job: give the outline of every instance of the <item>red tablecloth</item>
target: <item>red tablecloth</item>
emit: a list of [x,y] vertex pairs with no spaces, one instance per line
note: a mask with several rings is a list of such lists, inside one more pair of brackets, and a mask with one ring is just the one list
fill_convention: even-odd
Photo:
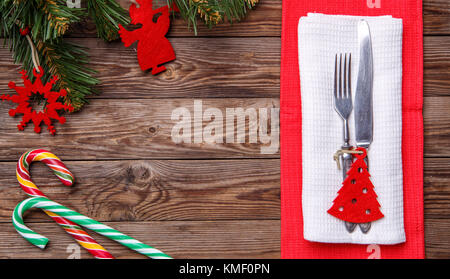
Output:
[[[281,68],[281,113],[280,118],[281,126],[281,258],[370,258],[424,258],[423,193],[423,119],[422,115],[423,97],[423,43],[422,0],[283,0]],[[366,16],[389,15],[403,19],[403,89],[402,106],[403,126],[402,149],[404,184],[404,216],[406,236],[406,243],[395,245],[384,245],[330,244],[307,242],[303,237],[302,202],[301,196],[302,184],[302,172],[301,101],[297,43],[297,29],[299,17],[304,16],[309,12]]]

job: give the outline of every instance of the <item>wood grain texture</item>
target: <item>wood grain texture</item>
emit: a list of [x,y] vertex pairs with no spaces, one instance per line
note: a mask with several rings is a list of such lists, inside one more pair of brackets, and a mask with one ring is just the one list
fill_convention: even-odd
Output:
[[[235,220],[280,219],[280,180],[278,159],[265,159],[263,160],[190,160],[114,161],[71,161],[65,163],[74,174],[76,183],[72,188],[64,186],[43,163],[33,163],[31,173],[33,180],[49,198],[99,221],[108,221],[203,220]],[[15,162],[0,164],[0,222],[10,222],[13,208],[27,196],[20,188],[15,177]],[[38,221],[50,221],[43,214],[32,214],[27,220]]]
[[450,36],[436,36],[434,37],[424,37],[424,96],[450,96]]
[[[171,121],[172,110],[183,106],[190,111],[192,120],[194,120],[194,99],[146,99],[139,100],[133,99],[125,100],[98,99],[94,101],[81,112],[70,115],[69,120],[63,125],[56,124],[57,136],[51,136],[44,128],[40,135],[36,135],[33,130],[33,126],[26,128],[24,132],[17,131],[17,126],[21,118],[12,118],[7,114],[11,105],[6,103],[0,104],[0,118],[2,122],[0,129],[0,141],[2,145],[0,152],[0,160],[16,160],[26,150],[38,147],[49,149],[63,159],[73,160],[124,159],[151,159],[172,158],[176,159],[185,158],[193,159],[234,158],[279,158],[279,152],[272,154],[261,154],[261,147],[271,145],[258,143],[230,143],[218,144],[196,143],[185,143],[175,144],[172,139],[172,129],[178,121]],[[225,121],[226,108],[268,108],[279,107],[279,99],[271,99],[231,98],[229,99],[203,99],[203,108],[218,108],[223,113]],[[200,123],[201,118],[197,118],[193,123]],[[197,134],[195,130],[191,129],[193,137]],[[204,121],[204,127],[212,121]],[[224,126],[223,130],[225,138],[226,129]]]
[[[255,8],[247,14],[246,18],[238,22],[218,24],[215,28],[211,29],[205,26],[202,22],[198,21],[198,31],[197,36],[210,36],[215,37],[219,36],[246,37],[274,36],[279,37],[281,33],[281,0],[262,0]],[[170,30],[167,37],[191,37],[195,35],[193,29],[188,27],[187,23],[177,13],[172,20]],[[84,22],[74,25],[69,32],[68,36],[77,37],[96,37],[96,31],[95,26],[91,20],[86,20]],[[117,0],[127,10],[131,2],[129,0]],[[155,1],[154,7],[157,7],[159,1]],[[166,0],[160,1],[166,3]]]
[[424,34],[429,35],[450,35],[450,2],[447,0],[423,0],[423,8],[424,30]]
[[[281,34],[281,24],[282,0],[261,0],[254,10],[249,13],[245,19],[240,22],[221,24],[210,30],[200,22],[198,32],[198,36],[207,36],[216,37],[220,36],[233,37],[259,37],[264,36],[279,37]],[[450,3],[446,0],[423,0],[423,22],[425,35],[450,35]],[[188,28],[186,22],[178,16],[172,21],[170,31],[168,37],[185,37],[194,36],[193,30]],[[96,37],[95,25],[90,21],[86,21],[73,27],[69,36],[78,37]],[[128,8],[129,0],[118,0],[124,8]]]
[[426,258],[431,259],[450,259],[450,224],[449,219],[445,219],[439,218],[435,219],[427,218],[425,220],[425,254]]
[[[425,230],[427,238],[426,247],[426,254],[427,258],[446,258],[450,257],[449,227],[446,221],[449,217],[448,198],[450,194],[450,189],[448,183],[448,171],[442,171],[450,168],[450,160],[447,158],[427,158],[425,161],[424,187],[425,185]],[[14,248],[8,248],[8,253],[4,252],[0,249],[0,258],[20,258],[24,257],[23,251],[32,257],[47,258],[66,257],[70,254],[66,252],[67,245],[71,244],[71,239],[63,233],[54,225],[49,225],[50,220],[41,213],[35,211],[27,216],[27,222],[32,227],[43,233],[51,239],[50,246],[45,251],[41,251],[27,243],[16,234],[7,220],[0,221],[0,227],[5,227],[0,230],[0,234],[3,234],[2,239],[7,239],[8,243],[0,242],[0,248],[6,248],[9,244]],[[177,224],[179,230],[185,231],[185,228],[193,228],[200,224],[204,224],[211,225],[219,234],[221,229],[229,229],[225,233],[233,234],[233,229],[237,229],[235,221],[185,221],[165,222],[127,222],[113,223],[112,225],[117,228],[122,224],[131,224],[118,229],[128,233],[132,230],[133,236],[145,241],[160,248],[169,249],[174,248],[174,252],[170,251],[172,256],[183,257],[181,258],[216,257],[209,252],[204,250],[209,248],[205,244],[198,248],[202,252],[192,249],[188,252],[182,249],[177,250],[178,247],[171,246],[171,241],[167,236],[159,238],[158,234],[151,233],[152,237],[147,234],[141,237],[143,228],[147,229],[146,224],[153,228],[169,224]],[[94,184],[101,184],[105,182],[103,177],[110,173],[103,166],[99,167],[91,166],[95,163],[89,162],[68,162],[68,166],[78,174],[80,169],[92,169],[82,174],[76,187],[82,188],[75,191],[59,186],[56,180],[42,164],[33,164],[33,175],[38,185],[47,182],[47,187],[41,187],[49,195],[55,197],[55,199],[64,199],[63,203],[77,204],[81,201],[77,196],[86,189],[95,188],[100,188]],[[176,177],[180,180],[171,178],[169,184],[181,185],[185,188],[195,188],[203,189],[202,183],[210,185],[224,185],[221,181],[221,176],[216,180],[208,177],[219,174],[216,172],[219,168],[210,172],[206,170],[205,165],[211,163],[206,161],[195,161],[191,162],[181,161],[162,162],[172,167],[175,165],[182,165],[181,169],[185,169],[185,165],[192,165],[198,172],[190,174],[197,179],[185,179],[190,184],[195,182],[196,186],[189,185],[185,187],[183,182],[186,174],[181,173]],[[119,180],[131,179],[131,185],[140,185],[147,179],[142,179],[147,176],[142,174],[142,165],[149,164],[153,167],[160,161],[153,161],[149,162],[105,162],[105,165],[116,165],[123,168],[116,173],[130,173],[130,168],[125,163],[129,163],[136,167],[131,171],[132,175],[126,174],[127,179],[119,178]],[[120,258],[132,258],[140,256],[101,237],[96,238],[115,254],[120,255]],[[258,255],[254,254],[242,254],[243,250],[240,250],[240,257],[266,257],[259,250]],[[17,189],[10,191],[0,191],[2,196],[17,196]],[[226,180],[226,185],[234,184],[233,180],[238,180],[243,179],[243,175],[238,170],[236,179]],[[189,238],[188,245],[205,236],[204,232],[199,237],[192,234]],[[1,163],[0,168],[4,173],[6,168],[11,169],[14,167],[12,163]],[[249,183],[245,182],[245,185],[260,184],[256,181],[261,178],[258,173],[254,173],[254,181]],[[90,211],[88,207],[80,206],[80,210],[96,215],[96,209]],[[1,178],[1,185],[7,185],[13,181],[9,182],[9,179]],[[278,244],[276,243],[270,256],[276,256]],[[85,251],[81,251],[82,258],[90,258]],[[227,168],[236,164],[226,161],[221,162],[227,164]],[[209,191],[200,191],[200,195],[207,196]],[[269,238],[270,234],[265,235],[265,232],[258,231],[259,234]],[[214,245],[225,245],[221,239]],[[232,222],[234,224],[234,228],[229,227],[223,228]],[[123,175],[116,176],[114,174],[111,180],[115,180]],[[185,208],[191,214],[196,215],[195,211]],[[252,223],[255,221],[244,221],[241,225]],[[247,235],[245,229],[239,228],[243,234],[241,235]],[[274,221],[262,221],[264,224],[270,222],[272,227]],[[236,169],[242,169],[242,165],[238,163]],[[229,210],[236,213],[235,209],[232,205]],[[258,168],[250,168],[248,172],[252,172]],[[178,231],[175,238],[182,237]],[[45,223],[34,224],[36,221],[41,222],[45,220]],[[192,198],[197,201],[195,194],[188,199]],[[140,182],[136,183],[137,177],[140,177]],[[207,215],[214,211],[214,210],[208,210]],[[92,177],[92,173],[101,177]],[[268,160],[273,163],[279,160]],[[267,229],[276,229],[276,227],[264,228]],[[90,194],[97,191],[89,190]],[[280,234],[276,230],[273,234]],[[229,249],[226,253],[233,253]],[[166,167],[162,168],[158,166],[159,169],[166,169]],[[181,170],[178,166],[175,170]],[[275,166],[273,172],[277,172]],[[116,192],[115,188],[110,192]],[[244,242],[248,244],[248,238]],[[198,167],[197,163],[203,166]],[[263,164],[266,167],[270,164]],[[263,174],[263,178],[268,176]],[[127,195],[124,190],[123,195]],[[264,201],[269,200],[265,197]],[[127,198],[122,200],[131,200]],[[4,211],[2,207],[2,216]],[[207,241],[211,240],[207,237]],[[47,180],[51,181],[49,184]],[[91,170],[97,168],[97,170]]]
[[[76,184],[72,187],[64,187],[44,164],[34,163],[31,171],[33,180],[50,198],[74,209],[99,221],[210,220],[279,219],[279,204],[280,200],[279,181],[279,159],[256,160],[193,160],[109,161],[70,161],[65,163],[76,176]],[[426,218],[450,218],[450,205],[448,201],[450,194],[450,186],[447,181],[450,176],[450,158],[425,158],[424,163],[424,195]],[[0,196],[4,197],[0,206],[0,222],[8,222],[13,208],[26,196],[20,189],[15,178],[15,162],[0,162]],[[29,220],[36,221],[49,220],[46,216],[30,214]]]
[[[253,221],[249,220],[245,222],[239,221],[202,221],[130,222],[115,222],[106,224],[147,244],[155,247],[176,258],[280,258],[280,220],[261,220]],[[41,259],[50,258],[66,258],[71,254],[67,252],[68,245],[76,243],[55,224],[47,223],[27,223],[31,228],[51,239],[48,246],[44,251],[32,245],[18,235],[11,223],[0,223],[0,258],[37,258]],[[117,258],[121,259],[128,258],[145,258],[145,257],[110,240],[92,233],[93,237]],[[82,248],[81,252],[82,259],[92,259]]]
[[[125,48],[120,42],[110,43],[105,43],[100,40],[92,39],[74,39],[73,42],[88,47],[91,58],[91,67],[99,72],[97,76],[102,83],[98,88],[101,94],[90,98],[122,99],[127,98],[208,98],[212,97],[235,98],[253,98],[257,97],[272,98],[278,98],[280,81],[280,38],[172,38],[171,40],[177,53],[177,59],[173,62],[167,64],[168,71],[154,77],[149,73],[141,71],[137,62],[136,51],[132,48]],[[450,36],[425,37],[424,44],[424,96],[450,96]],[[0,47],[0,65],[3,69],[0,73],[0,88],[6,88],[5,93],[13,92],[6,87],[10,80],[20,81],[19,66],[13,64],[9,50]]]
[[[154,77],[148,72],[141,71],[137,61],[137,54],[134,48],[125,48],[120,42],[106,43],[98,39],[75,39],[70,41],[88,47],[91,58],[91,67],[99,72],[96,76],[102,83],[98,88],[101,94],[90,98],[189,98],[224,97],[228,98],[255,97],[268,97],[279,98],[280,52],[280,38],[174,38],[170,40],[173,44],[177,57],[175,61],[165,64],[168,70]],[[8,49],[0,48],[0,88],[7,93],[14,92],[7,87],[9,80],[20,81],[20,67],[14,64]]]
[[[219,144],[191,143],[175,144],[172,140],[171,134],[173,126],[179,121],[171,121],[172,110],[179,107],[187,107],[192,114],[194,101],[190,99],[172,99],[138,100],[130,99],[125,102],[121,100],[100,99],[94,101],[80,113],[73,114],[65,125],[57,125],[58,136],[54,137],[44,131],[39,135],[35,135],[30,127],[26,128],[25,132],[19,132],[16,127],[18,120],[7,115],[9,104],[0,104],[0,114],[3,124],[0,128],[0,140],[3,144],[0,154],[2,160],[16,160],[24,151],[37,146],[50,149],[64,159],[71,160],[106,159],[171,159],[186,158],[192,159],[223,158],[279,158],[279,152],[275,154],[261,154],[262,143],[249,144],[229,143]],[[448,139],[450,132],[450,97],[428,97],[424,99],[425,147],[425,157],[437,157],[450,156],[450,143]],[[279,99],[236,99],[214,99],[203,99],[203,106],[204,110],[212,107],[219,108],[225,116],[226,108],[262,108],[279,107]],[[210,122],[205,121],[202,125],[206,125]]]
[[[279,154],[260,155],[261,144],[174,144],[169,135],[175,122],[170,120],[172,109],[183,106],[192,109],[194,99],[203,99],[204,108],[216,107],[223,111],[227,107],[279,107],[281,0],[262,0],[242,23],[220,25],[210,31],[200,24],[199,36],[195,37],[180,17],[173,20],[169,36],[178,58],[168,65],[168,71],[156,77],[140,71],[134,48],[125,48],[119,41],[108,44],[96,38],[94,25],[88,21],[73,27],[69,35],[71,41],[88,47],[92,59],[91,66],[98,71],[101,95],[91,97],[91,103],[82,112],[71,115],[64,126],[57,125],[59,136],[53,137],[45,132],[37,136],[29,126],[25,132],[18,132],[16,126],[20,120],[8,117],[9,104],[0,104],[0,198],[0,258],[68,258],[67,246],[75,242],[38,210],[27,215],[27,224],[51,239],[50,246],[44,252],[30,245],[13,230],[9,217],[15,204],[26,197],[15,181],[14,168],[16,160],[24,151],[37,146],[50,149],[63,159],[76,176],[77,183],[73,188],[63,187],[43,164],[33,164],[32,177],[48,196],[89,216],[107,222],[114,227],[164,251],[177,258],[276,258],[280,257],[279,184]],[[450,258],[450,208],[449,204],[450,148],[450,2],[446,0],[423,0],[424,22],[424,126],[425,139],[424,180],[425,242],[427,258]],[[19,66],[13,64],[8,49],[0,48],[0,93],[12,93],[5,89],[9,81],[20,81]],[[119,258],[137,258],[141,256],[99,235],[98,241]],[[85,251],[81,250],[81,258],[91,258]],[[127,6],[128,0],[118,0]]]
[[[449,181],[450,175],[450,158],[426,158],[424,161],[424,202],[425,220],[430,219],[441,219],[445,223],[449,223],[450,215],[450,185]],[[450,258],[450,251],[448,251],[449,255]],[[448,244],[447,248],[450,248]]]
[[425,157],[450,157],[450,140],[449,142],[450,134],[450,97],[429,97],[424,99],[424,151]]

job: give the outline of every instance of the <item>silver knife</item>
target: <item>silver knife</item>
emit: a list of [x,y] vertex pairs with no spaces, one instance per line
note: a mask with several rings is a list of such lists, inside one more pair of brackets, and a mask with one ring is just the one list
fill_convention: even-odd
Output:
[[[362,20],[358,22],[358,38],[360,55],[359,56],[359,64],[356,88],[354,113],[355,123],[355,135],[357,147],[362,147],[368,150],[373,138],[373,111],[372,102],[373,80],[373,59],[371,38],[369,26],[366,20]],[[370,229],[371,222],[359,224],[360,228],[363,233],[367,233]],[[368,167],[369,167],[368,156],[365,159]]]

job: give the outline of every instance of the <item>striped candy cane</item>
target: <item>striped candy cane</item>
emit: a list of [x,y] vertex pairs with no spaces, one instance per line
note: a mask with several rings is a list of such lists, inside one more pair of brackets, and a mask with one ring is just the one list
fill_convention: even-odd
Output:
[[31,208],[39,208],[56,214],[88,229],[92,230],[117,242],[139,253],[154,259],[170,259],[170,257],[159,250],[145,244],[110,227],[99,222],[74,211],[62,205],[43,197],[38,197],[34,198],[29,198],[19,203],[14,210],[12,218],[13,224],[19,234],[20,234],[31,243],[43,249],[49,241],[46,237],[35,232],[29,228],[24,224],[23,217],[24,212]]
[[[36,149],[23,154],[19,160],[17,165],[16,174],[17,178],[22,189],[31,197],[46,197],[31,180],[29,169],[30,164],[35,161],[40,161],[48,165],[65,186],[71,186],[74,180],[74,176],[67,168],[60,159],[50,152],[42,149]],[[80,227],[76,224],[49,211],[43,211],[48,215],[68,233],[83,247],[96,258],[103,259],[113,259],[114,257],[104,248],[100,245],[88,234]]]

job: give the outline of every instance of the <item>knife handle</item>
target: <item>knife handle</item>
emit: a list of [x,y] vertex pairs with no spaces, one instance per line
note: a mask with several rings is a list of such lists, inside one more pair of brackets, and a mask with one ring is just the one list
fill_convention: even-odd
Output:
[[367,154],[365,158],[364,159],[365,164],[366,162],[367,167],[367,171],[369,171],[369,161],[368,156]]
[[369,171],[369,164],[368,151],[369,151],[367,146],[356,146],[359,147],[363,147],[366,151],[366,158],[365,156],[364,161],[367,167],[367,171]]
[[[371,228],[371,222],[367,222],[369,223],[362,223],[358,224],[361,230],[364,234],[368,233]],[[364,161],[367,167],[367,171],[369,171],[369,164],[368,153],[368,149],[367,147],[363,147],[366,149],[366,158],[365,156]]]

